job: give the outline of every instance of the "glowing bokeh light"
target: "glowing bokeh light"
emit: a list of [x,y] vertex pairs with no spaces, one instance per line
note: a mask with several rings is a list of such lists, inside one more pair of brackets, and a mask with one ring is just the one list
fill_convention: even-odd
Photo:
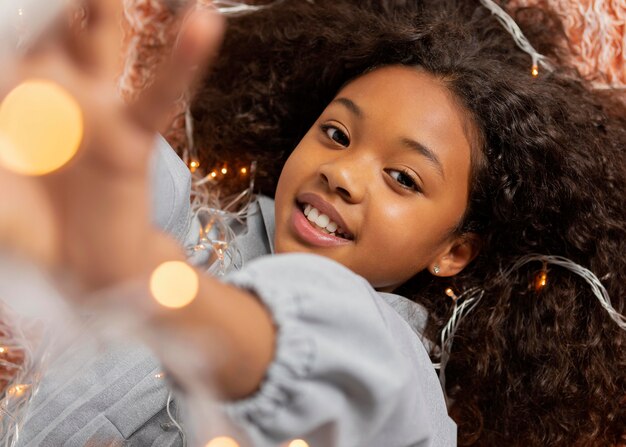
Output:
[[22,397],[26,391],[30,388],[30,386],[26,384],[19,384],[11,387],[7,390],[7,394],[11,397],[15,398]]
[[225,175],[229,172],[228,171],[227,168],[222,168],[221,171],[222,174]]
[[207,443],[206,447],[239,447],[239,444],[233,439],[229,437],[217,437],[219,438],[215,438],[208,443]]
[[247,168],[243,167],[245,168],[241,168],[241,172],[243,175],[247,174]]
[[186,306],[192,302],[196,297],[199,289],[199,281],[198,276],[194,269],[184,262],[176,261],[172,261],[161,264],[153,273],[150,280],[150,289],[153,296],[157,302],[163,306],[170,308],[181,308]]
[[288,446],[289,447],[309,447],[308,443],[301,439],[297,439],[292,441],[291,441]]
[[53,172],[68,163],[76,154],[82,141],[84,128],[82,111],[76,100],[64,89],[51,81],[43,80],[30,80],[19,85],[7,95],[0,106],[0,166],[19,174],[28,175],[43,175]]

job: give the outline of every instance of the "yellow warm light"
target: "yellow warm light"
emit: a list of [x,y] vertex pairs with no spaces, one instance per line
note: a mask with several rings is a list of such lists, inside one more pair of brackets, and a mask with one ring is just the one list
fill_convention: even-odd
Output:
[[6,348],[2,346],[1,348],[0,346],[0,354],[5,354],[7,352],[7,348]]
[[538,67],[537,65],[533,65],[531,72],[531,73],[533,77],[537,77],[539,73]]
[[199,286],[199,281],[198,276],[191,266],[184,262],[172,261],[160,265],[153,273],[150,280],[150,289],[153,296],[158,303],[169,308],[181,308],[190,304],[197,297]]
[[200,164],[198,161],[194,160],[195,161],[191,161],[190,165],[189,165],[191,172],[195,172],[200,166]]
[[229,437],[217,437],[219,438],[215,438],[209,442],[206,446],[207,447],[239,447],[239,444],[233,439]]
[[546,287],[548,280],[547,270],[546,272],[545,270],[538,273],[535,278],[535,289],[538,293],[541,290]]
[[60,86],[50,81],[42,80],[31,80],[20,84],[8,94],[0,106],[0,166],[22,175],[45,175],[62,167],[76,155],[82,141],[84,128],[81,107],[72,96]]
[[221,171],[222,174],[225,175],[229,172],[228,171],[227,168],[222,168]]
[[29,385],[21,384],[17,385],[15,385],[11,387],[7,390],[8,395],[12,397],[22,397],[27,390],[29,389]]
[[245,168],[241,168],[241,173],[245,175],[246,173],[247,175],[247,168],[243,167]]
[[308,443],[303,440],[299,439],[298,439],[291,441],[288,446],[289,447],[309,447]]
[[217,173],[215,172],[213,172],[210,174],[212,178],[216,178],[217,177]]

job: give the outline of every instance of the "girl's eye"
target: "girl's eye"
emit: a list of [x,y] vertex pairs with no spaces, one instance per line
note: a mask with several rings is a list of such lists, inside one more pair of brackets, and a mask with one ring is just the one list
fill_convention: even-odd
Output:
[[332,140],[336,143],[340,145],[346,147],[350,145],[350,141],[347,135],[342,131],[336,127],[328,125],[324,125],[326,126],[322,126],[322,130],[326,133],[327,137]]
[[387,171],[391,178],[393,179],[404,188],[413,190],[417,192],[422,191],[418,184],[414,177],[414,174],[407,170],[399,170],[391,169]]

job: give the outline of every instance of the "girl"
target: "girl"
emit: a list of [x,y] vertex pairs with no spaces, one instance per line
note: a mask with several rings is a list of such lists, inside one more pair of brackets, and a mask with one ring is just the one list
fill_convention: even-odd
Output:
[[[264,191],[273,192],[271,167],[286,158],[275,191],[275,213],[260,199],[261,215],[250,228],[265,228],[269,249],[286,255],[259,259],[228,278],[229,285],[201,276],[199,298],[179,311],[165,311],[140,298],[138,306],[151,312],[151,326],[189,344],[201,358],[211,359],[212,333],[228,344],[229,355],[208,372],[207,361],[183,370],[167,355],[160,358],[181,387],[198,380],[215,379],[223,397],[237,400],[224,408],[246,439],[256,445],[272,445],[302,435],[313,445],[453,445],[454,431],[424,348],[406,320],[419,318],[420,310],[401,297],[407,296],[429,308],[428,335],[437,332],[451,311],[446,289],[454,296],[477,286],[485,290],[479,303],[459,327],[445,372],[448,397],[462,443],[537,445],[617,445],[625,423],[624,335],[579,277],[555,266],[546,266],[548,284],[529,287],[542,264],[510,270],[520,256],[537,253],[565,255],[599,274],[618,312],[625,308],[617,283],[625,264],[617,255],[624,244],[624,210],[619,193],[624,187],[624,128],[570,71],[558,68],[533,79],[528,73],[528,60],[489,12],[473,2],[371,2],[358,7],[337,3],[285,2],[261,15],[235,20],[226,41],[226,58],[206,84],[225,117],[253,117],[254,127],[230,139],[201,92],[194,109],[198,121],[197,136],[211,150],[276,148],[260,159]],[[63,260],[88,287],[108,285],[151,271],[164,261],[183,258],[170,239],[150,229],[143,204],[146,144],[141,139],[134,157],[115,156],[104,143],[90,144],[72,169],[59,174],[64,208]],[[111,405],[109,392],[71,401],[71,408],[94,408],[108,398],[105,420],[82,421],[79,411],[67,411],[52,423],[43,416],[44,403],[33,412],[24,437],[30,444],[84,440],[102,434],[153,442],[165,402],[140,407],[145,424],[125,423],[126,407]],[[99,166],[107,170],[88,183],[106,199],[95,204],[68,187]],[[251,56],[250,45],[269,39],[275,62]],[[239,87],[230,70],[250,76],[247,91],[236,102],[228,95]],[[138,382],[156,366],[154,362],[132,369]],[[134,231],[116,232],[113,223],[124,215]],[[259,247],[249,258],[263,251],[266,241],[252,231],[249,235]],[[301,138],[294,151],[281,154],[290,138]],[[260,143],[271,128],[280,129],[274,139]],[[119,205],[114,214],[101,202]],[[105,389],[120,392],[118,381]],[[79,208],[89,216],[74,217]]]
[[[208,169],[220,162],[243,163],[255,159],[264,169],[257,184],[270,195],[281,163],[338,89],[354,76],[380,66],[398,64],[418,66],[442,80],[476,123],[477,134],[467,211],[455,231],[479,236],[480,252],[471,264],[452,278],[427,268],[394,291],[425,306],[429,310],[428,337],[436,340],[454,305],[444,292],[451,287],[457,295],[476,286],[486,290],[482,300],[459,326],[445,374],[451,414],[459,426],[461,444],[500,445],[609,445],[618,443],[626,425],[624,409],[624,334],[608,319],[584,281],[562,268],[548,266],[548,284],[537,293],[532,282],[542,267],[540,262],[508,276],[502,274],[522,255],[536,253],[563,255],[593,270],[602,280],[616,308],[624,310],[624,295],[618,279],[624,275],[623,259],[617,254],[624,245],[624,107],[591,92],[567,66],[531,77],[529,59],[488,11],[474,2],[458,2],[454,12],[439,2],[367,2],[366,7],[317,1],[315,5],[294,1],[255,15],[231,20],[220,60],[193,104],[199,153]],[[556,58],[563,54],[558,24],[546,10],[524,9],[515,18],[529,33],[534,47]],[[349,124],[330,122],[329,134],[349,149],[363,138]],[[417,231],[424,231],[420,218],[413,224]],[[398,177],[402,182],[413,185],[407,177]],[[422,98],[422,89],[412,94]]]

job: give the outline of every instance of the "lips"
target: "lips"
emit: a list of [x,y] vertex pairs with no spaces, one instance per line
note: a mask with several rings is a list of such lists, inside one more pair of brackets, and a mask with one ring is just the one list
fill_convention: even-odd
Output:
[[[331,247],[340,246],[352,243],[354,238],[353,234],[348,230],[344,220],[334,208],[320,197],[314,194],[307,193],[297,197],[291,218],[291,225],[292,229],[299,239],[309,245],[320,247]],[[304,214],[306,210],[309,217]]]
[[308,220],[320,228],[324,228],[330,233],[335,233],[345,239],[350,240],[354,240],[354,235],[350,230],[347,224],[337,210],[329,203],[316,194],[310,193],[305,193],[298,196],[296,200],[298,204],[308,218]]

